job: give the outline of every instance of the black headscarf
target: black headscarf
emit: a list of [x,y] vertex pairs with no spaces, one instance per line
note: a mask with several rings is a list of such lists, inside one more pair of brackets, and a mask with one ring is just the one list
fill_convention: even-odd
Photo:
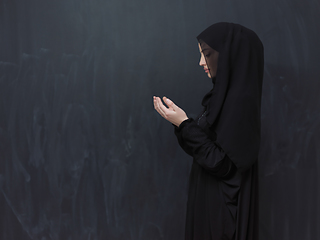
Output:
[[[216,77],[213,78],[214,88],[207,94],[203,103],[207,108],[207,121],[213,128],[217,135],[217,142],[237,167],[239,171],[243,171],[247,169],[257,160],[260,142],[260,111],[264,60],[263,45],[258,37],[253,31],[238,24],[222,22],[214,24],[209,27],[200,34],[197,38],[202,49],[207,46],[219,52],[218,66]],[[210,57],[206,58],[207,64],[210,70]]]

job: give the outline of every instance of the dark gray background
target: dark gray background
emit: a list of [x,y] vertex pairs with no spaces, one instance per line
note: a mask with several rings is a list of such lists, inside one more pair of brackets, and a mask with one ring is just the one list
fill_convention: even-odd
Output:
[[198,64],[199,57],[196,36],[212,23],[223,21],[240,23],[257,32],[265,46],[265,71],[262,113],[262,141],[260,161],[260,240],[320,240],[320,114],[319,77],[320,49],[319,45],[320,2],[313,0],[247,0],[243,1],[229,0],[134,0],[0,0],[0,236],[1,240],[57,239],[62,240],[102,239],[121,240],[183,240],[188,178],[191,160],[179,147],[175,138],[172,125],[161,118],[153,109],[152,95],[168,96],[186,111],[190,117],[198,114],[202,97],[211,88],[211,82]]

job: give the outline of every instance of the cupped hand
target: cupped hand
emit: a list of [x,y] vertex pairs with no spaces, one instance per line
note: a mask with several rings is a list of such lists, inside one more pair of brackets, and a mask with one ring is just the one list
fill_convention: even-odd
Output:
[[163,100],[167,106],[167,107],[164,105],[159,97],[154,96],[153,98],[154,106],[155,110],[164,118],[170,122],[178,127],[184,120],[188,119],[187,115],[186,114],[182,109],[177,106],[169,99],[165,97],[163,97]]

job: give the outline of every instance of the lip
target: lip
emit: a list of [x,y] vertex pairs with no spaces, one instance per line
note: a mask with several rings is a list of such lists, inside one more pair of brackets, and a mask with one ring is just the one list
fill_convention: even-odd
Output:
[[209,71],[209,69],[204,69],[207,74]]

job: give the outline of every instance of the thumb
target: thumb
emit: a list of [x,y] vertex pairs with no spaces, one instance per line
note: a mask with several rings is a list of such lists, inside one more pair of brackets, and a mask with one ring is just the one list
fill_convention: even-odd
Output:
[[172,102],[174,101],[172,101],[166,97],[163,97],[164,102],[165,102],[168,107],[172,107],[174,110],[178,107]]

